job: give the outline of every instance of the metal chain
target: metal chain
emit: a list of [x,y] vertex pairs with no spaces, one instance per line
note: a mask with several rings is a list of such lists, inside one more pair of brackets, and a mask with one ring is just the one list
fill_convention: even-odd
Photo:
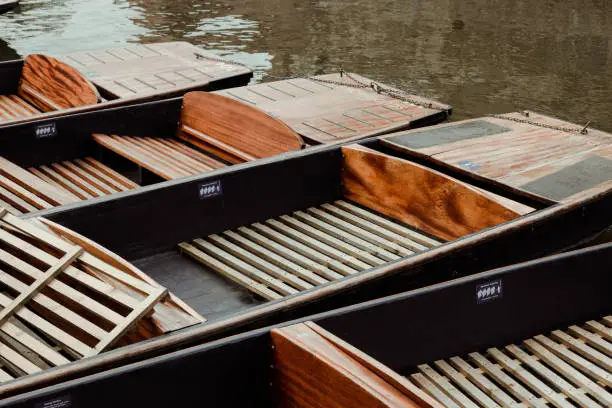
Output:
[[[487,117],[491,117],[515,122],[525,124],[527,124],[549,129],[556,130],[568,133],[588,134],[588,127],[591,122],[590,119],[582,129],[569,127],[557,126],[539,122],[533,120],[513,117],[508,116],[500,114],[488,114]],[[521,112],[525,117],[529,117],[529,112]]]
[[[338,86],[342,86],[362,89],[366,89],[370,88],[379,94],[383,94],[392,98],[430,109],[434,109],[440,111],[444,111],[448,109],[443,106],[437,106],[433,103],[419,101],[403,95],[411,95],[411,93],[405,91],[387,88],[373,81],[368,84],[362,82],[345,72],[340,67],[339,72],[341,77],[345,76],[355,82],[354,84],[345,82],[319,78],[311,76],[293,76],[283,77],[266,74],[267,77],[280,80],[305,79],[316,82],[325,83]],[[238,62],[210,56],[208,56],[195,52],[196,59],[205,59],[244,67],[250,69],[248,65]]]

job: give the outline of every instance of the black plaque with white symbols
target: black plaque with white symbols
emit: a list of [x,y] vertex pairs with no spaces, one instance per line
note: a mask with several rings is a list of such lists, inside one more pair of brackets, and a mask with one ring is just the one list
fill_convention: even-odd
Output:
[[503,291],[502,281],[500,280],[493,281],[478,285],[476,289],[476,293],[477,303],[479,304],[491,301],[502,297]]
[[200,199],[203,199],[212,197],[217,196],[222,194],[222,188],[220,179],[215,181],[201,184],[198,187],[198,194]]

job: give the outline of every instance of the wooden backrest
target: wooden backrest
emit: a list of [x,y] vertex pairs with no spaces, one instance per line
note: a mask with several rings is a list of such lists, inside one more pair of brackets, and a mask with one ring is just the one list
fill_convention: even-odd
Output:
[[221,158],[232,163],[238,163],[275,155],[289,151],[301,149],[305,144],[300,136],[283,122],[250,105],[219,95],[202,92],[190,92],[185,95],[181,115],[178,137],[216,155]]
[[94,104],[98,102],[100,98],[96,89],[91,83],[74,68],[54,58],[38,54],[26,56],[17,94],[44,112],[47,112]]
[[342,407],[351,408],[382,407],[425,407],[429,404],[420,405],[391,384],[305,324],[297,324],[270,331],[274,348],[274,368],[275,372],[274,385],[279,407],[306,408]]
[[452,240],[513,219],[521,215],[504,205],[504,201],[466,184],[429,168],[358,145],[342,147],[344,163],[342,177],[344,192],[346,198],[446,240]]

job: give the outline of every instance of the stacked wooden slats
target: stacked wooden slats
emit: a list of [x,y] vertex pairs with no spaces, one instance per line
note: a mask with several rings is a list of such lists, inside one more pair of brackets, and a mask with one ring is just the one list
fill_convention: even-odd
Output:
[[167,180],[179,178],[223,167],[225,164],[192,148],[173,139],[142,137],[136,137],[95,134],[94,138],[99,144],[132,161]]
[[40,113],[37,109],[28,103],[17,95],[0,95],[0,121],[16,119],[35,115]]
[[[148,284],[121,271],[91,254],[78,245],[74,245],[26,221],[21,220],[2,209],[0,236],[0,280],[4,289],[0,294],[0,362],[4,365],[0,369],[0,381],[6,381],[19,376],[35,373],[45,369],[97,354],[109,348],[138,323],[141,318],[152,312],[154,306],[168,294],[165,288]],[[96,277],[101,274],[111,277],[134,289],[130,294],[119,290]]]
[[35,175],[46,182],[75,196],[82,200],[128,190],[138,187],[138,185],[109,167],[90,157],[40,166],[37,168],[29,168],[28,170]]
[[446,360],[437,360],[433,365],[423,364],[418,367],[419,372],[410,376],[419,386],[447,407],[497,407],[501,406],[518,407],[546,407],[550,406],[565,407],[581,406],[586,407],[608,407],[612,406],[612,326],[612,316],[606,316],[600,321],[589,321],[583,327],[573,326],[564,331],[555,330],[549,336],[539,335],[525,341],[520,346],[510,345],[503,349],[493,348],[488,349],[486,355],[477,352],[471,353],[465,358],[456,356]]
[[423,251],[441,243],[406,226],[383,217],[374,212],[341,200],[330,204],[326,204],[247,226],[179,244],[183,251],[205,265],[268,300],[278,299],[347,276]]

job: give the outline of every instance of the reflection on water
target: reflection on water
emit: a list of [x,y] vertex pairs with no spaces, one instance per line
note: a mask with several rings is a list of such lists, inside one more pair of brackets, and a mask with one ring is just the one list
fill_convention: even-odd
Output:
[[[82,49],[112,46],[123,43],[186,40],[255,67],[259,76],[331,72],[339,66],[385,82],[448,102],[454,106],[456,119],[489,113],[528,108],[579,122],[593,121],[593,126],[612,131],[611,99],[612,71],[612,2],[605,0],[409,0],[306,1],[302,0],[241,0],[218,2],[175,0],[22,0],[21,10],[0,17],[0,37],[21,55],[33,52],[59,53]],[[11,58],[4,45],[0,42],[0,58]]]

